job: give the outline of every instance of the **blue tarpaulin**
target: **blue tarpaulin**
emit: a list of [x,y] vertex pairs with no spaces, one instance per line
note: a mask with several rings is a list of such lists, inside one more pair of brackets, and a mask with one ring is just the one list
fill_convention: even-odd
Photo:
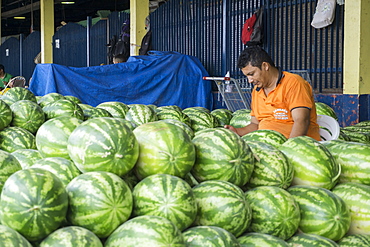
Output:
[[177,105],[183,109],[194,106],[201,106],[212,110],[212,101],[211,82],[201,78],[209,75],[199,60],[195,57],[174,52],[167,52],[151,51],[149,56],[131,56],[127,62],[117,64],[87,67],[72,67],[55,64],[38,64],[33,73],[29,89],[36,95],[41,96],[46,94],[55,92],[65,95],[72,95],[79,98],[83,103],[95,106],[103,102],[112,101],[118,101],[128,104],[153,104],[157,106],[172,105]]

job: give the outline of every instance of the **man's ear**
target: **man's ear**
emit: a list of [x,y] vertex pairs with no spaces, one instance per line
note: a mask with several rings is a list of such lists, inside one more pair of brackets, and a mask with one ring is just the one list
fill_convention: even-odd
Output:
[[270,64],[266,62],[262,62],[262,64],[261,69],[265,71],[268,71],[270,68]]

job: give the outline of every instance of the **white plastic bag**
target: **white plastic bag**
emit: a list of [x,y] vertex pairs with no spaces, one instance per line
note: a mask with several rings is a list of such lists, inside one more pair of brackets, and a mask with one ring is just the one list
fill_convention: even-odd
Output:
[[322,28],[331,25],[334,19],[335,13],[335,8],[337,3],[336,0],[318,0],[315,13],[312,20],[311,25],[315,28]]

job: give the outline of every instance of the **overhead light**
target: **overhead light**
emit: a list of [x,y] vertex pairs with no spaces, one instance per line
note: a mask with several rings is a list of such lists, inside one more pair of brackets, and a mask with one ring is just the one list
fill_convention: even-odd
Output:
[[20,20],[22,19],[26,19],[26,17],[22,16],[16,16],[12,18]]
[[65,5],[70,4],[75,4],[75,2],[73,1],[62,1],[61,4],[67,4]]

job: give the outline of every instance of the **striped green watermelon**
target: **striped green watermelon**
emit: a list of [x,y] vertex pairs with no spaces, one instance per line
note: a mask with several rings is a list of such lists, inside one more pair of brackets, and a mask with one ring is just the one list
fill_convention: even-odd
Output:
[[84,115],[83,111],[80,106],[72,101],[65,99],[61,99],[56,101],[48,104],[42,108],[46,116],[46,119],[50,119],[55,118],[60,116],[64,116],[75,117],[79,119],[84,120]]
[[327,247],[336,247],[340,246],[337,243],[330,239],[315,234],[297,233],[286,242],[291,246],[310,247],[314,246]]
[[90,107],[92,108],[88,108],[84,109],[83,108],[84,120],[92,119],[90,118],[103,117],[112,117],[112,115],[106,110],[102,108]]
[[48,93],[40,98],[37,102],[42,108],[48,104],[56,101],[61,99],[65,99],[65,98],[62,94],[56,93]]
[[0,214],[2,224],[10,227],[19,232],[30,241],[36,241],[42,239],[52,232],[57,229],[65,218],[68,205],[68,196],[62,183],[54,174],[46,170],[35,168],[31,168],[18,171],[11,175],[5,183],[0,198]]
[[133,168],[139,156],[139,146],[134,134],[123,122],[115,118],[101,117],[87,120],[75,128],[69,136],[68,140],[67,149],[69,155],[81,172],[96,171],[107,171],[122,176]]
[[226,247],[241,247],[237,239],[233,234],[222,228],[215,226],[196,226],[190,228],[183,232],[184,240],[185,238],[185,243],[187,247],[201,247],[205,246]]
[[315,102],[316,109],[317,115],[326,115],[335,118],[337,121],[338,119],[338,118],[334,110],[328,105],[322,102]]
[[12,104],[10,107],[13,114],[13,118],[10,126],[14,126],[21,127],[29,131],[34,134],[35,134],[40,126],[44,123],[45,119],[45,115],[41,107],[35,102],[28,100],[21,100]]
[[194,107],[189,107],[182,110],[186,115],[189,112],[199,111],[203,112],[210,113],[210,110],[204,107],[198,106],[192,106]]
[[222,109],[216,109],[212,111],[211,110],[211,114],[218,120],[218,126],[216,127],[222,127],[229,124],[232,117],[233,117],[232,113],[233,112],[229,110],[224,108],[220,108]]
[[239,128],[244,127],[250,123],[251,119],[250,112],[246,111],[242,112],[237,113],[239,114],[234,114],[232,118],[230,120],[230,125],[236,128]]
[[351,141],[349,136],[346,134],[341,130],[340,129],[339,135],[337,139],[338,140]]
[[355,182],[370,185],[370,145],[361,143],[354,142],[350,142],[335,140],[322,143],[325,145],[337,162],[341,167],[341,173],[339,179],[339,183],[350,182]]
[[275,236],[285,240],[291,237],[298,229],[299,223],[301,219],[299,206],[291,194],[289,194],[286,190],[273,186],[260,186],[245,192],[247,201],[249,202],[252,210],[252,222],[248,231],[263,233]]
[[107,239],[104,246],[107,247],[145,247],[164,246],[181,247],[185,247],[184,238],[181,232],[172,222],[165,218],[158,216],[146,215],[138,216],[131,219],[119,226]]
[[69,210],[67,216],[68,220],[74,225],[83,227],[91,231],[100,238],[107,238],[115,229],[129,218],[131,214],[133,201],[131,191],[127,184],[118,176],[112,173],[99,171],[100,172],[87,172],[76,177],[70,182],[66,188],[69,200]]
[[1,98],[1,100],[2,100],[8,104],[9,106],[17,101],[22,100],[29,100],[35,102],[36,102],[36,98],[34,94],[29,90],[25,88],[19,87],[13,87],[15,88],[11,88],[6,92],[4,94]]
[[130,188],[132,192],[133,189],[141,180],[138,179],[133,170],[130,170],[130,171],[121,177],[127,184]]
[[237,237],[244,233],[250,224],[252,215],[250,206],[246,199],[244,192],[237,186],[229,182],[216,180],[202,182],[193,188],[196,202],[198,206],[198,210],[196,218],[194,222],[194,226],[217,226],[223,228]]
[[82,103],[80,99],[78,97],[70,95],[65,95],[64,98],[72,101],[77,104],[78,104]]
[[113,117],[120,118],[125,118],[125,116],[129,108],[125,103],[114,101],[110,101],[108,102],[103,102],[96,106],[96,108],[101,108],[107,110]]
[[207,111],[195,110],[191,110],[185,111],[186,109],[182,111],[191,119],[191,128],[192,128],[194,132],[198,132],[198,131],[211,128],[215,128],[218,126],[218,122],[217,118],[216,118],[208,112]]
[[154,104],[148,104],[147,106],[149,107],[156,113],[157,106]]
[[168,174],[183,177],[192,169],[195,161],[195,147],[188,135],[179,127],[175,125],[161,121],[155,121],[138,126],[133,132],[139,144],[140,148],[139,157],[134,168],[137,176],[141,179],[154,174]]
[[32,149],[19,149],[11,153],[18,161],[23,169],[29,168],[32,165],[38,160],[43,158],[41,154],[38,150]]
[[155,111],[150,108],[149,106],[141,104],[133,104],[135,105],[131,105],[125,116],[125,119],[131,121],[136,125],[139,126],[145,123],[153,122],[158,120],[158,118]]
[[40,243],[39,247],[53,247],[57,246],[70,247],[103,247],[101,240],[92,232],[82,227],[76,226],[70,226],[61,228],[53,232],[49,235]]
[[216,128],[199,131],[192,140],[196,148],[196,160],[193,168],[191,172],[198,181],[215,180],[222,180],[230,182],[239,186],[245,185],[248,181],[253,171],[254,163],[254,158],[251,150],[244,140],[239,136],[228,129],[222,128]]
[[341,198],[342,198],[348,207],[351,215],[351,224],[349,229],[348,234],[370,234],[370,186],[357,183],[350,182],[346,183],[343,183],[336,186],[331,190]]
[[78,105],[82,110],[94,108],[94,107],[88,104],[79,103]]
[[35,140],[37,148],[43,157],[60,157],[70,159],[69,154],[67,148],[68,143],[68,139],[70,135],[76,127],[80,125],[84,121],[74,117],[64,116],[48,119],[46,122],[41,125],[37,133],[36,132]]
[[168,105],[164,106],[160,106],[156,108],[156,111],[157,113],[163,110],[170,109],[181,111],[182,111],[181,107],[180,107],[176,105]]
[[13,229],[7,226],[1,225],[0,226],[0,246],[7,247],[32,247],[32,246],[28,241],[27,239],[26,239],[19,233]]
[[274,130],[260,129],[262,130],[257,130],[249,133],[241,137],[245,140],[252,142],[258,141],[266,143],[272,145],[277,148],[287,141],[287,138],[282,134],[281,133]]
[[35,168],[39,168],[47,170],[51,172],[55,175],[60,179],[64,186],[67,186],[70,181],[74,178],[81,174],[81,173],[72,161],[69,160],[61,157],[49,157],[41,159],[40,159],[34,162],[34,164],[30,167]]
[[239,109],[233,112],[233,116],[240,115],[250,114],[251,110],[249,109]]
[[168,219],[181,231],[189,227],[195,219],[197,212],[197,206],[193,192],[190,186],[185,181],[178,177],[166,174],[155,174],[147,177],[140,181],[134,188],[132,192],[134,205],[133,208],[133,216],[150,215],[160,216]]
[[0,131],[9,126],[12,120],[13,116],[12,117],[12,112],[9,105],[3,101],[1,99],[0,101]]
[[11,153],[19,149],[36,149],[35,136],[30,132],[20,127],[8,127],[0,131],[0,149]]
[[305,233],[319,235],[330,239],[336,241],[342,238],[347,232],[349,230],[351,218],[349,210],[344,201],[338,196],[332,192],[326,189],[314,186],[302,185],[297,185],[288,188],[288,192],[292,195],[299,205],[301,213],[301,220],[299,226],[300,230]]
[[181,128],[182,129],[189,135],[190,139],[193,139],[194,135],[194,132],[190,126],[178,120],[174,119],[163,119],[165,120],[161,120],[159,121],[164,121],[164,122],[173,124]]
[[268,234],[260,233],[252,232],[254,233],[247,233],[243,235],[238,238],[238,242],[240,243],[241,247],[289,247],[290,245],[283,240],[277,237]]
[[370,245],[370,235],[366,234],[356,234],[354,235],[349,235],[345,236],[340,240],[338,242],[339,246],[342,247],[369,247]]
[[294,175],[294,170],[292,165],[287,157],[277,148],[269,144],[263,142],[257,141],[247,141],[247,144],[251,149],[253,153],[256,160],[254,167],[253,172],[247,186],[252,188],[260,186],[276,186],[281,188],[286,189],[291,185]]
[[199,183],[194,177],[191,173],[190,171],[184,178],[185,182],[186,182],[192,187],[193,187],[199,184]]
[[288,158],[293,166],[294,172],[293,185],[311,185],[329,189],[333,188],[337,182],[341,173],[341,168],[340,166],[326,147],[318,141],[306,136],[300,136],[298,137],[290,138],[282,145],[279,148]]
[[5,151],[0,150],[0,193],[5,182],[9,177],[10,176],[17,171],[22,169],[21,165],[15,157],[9,153]]
[[166,108],[168,109],[163,109],[157,112],[158,121],[159,120],[170,119],[174,119],[179,121],[189,126],[191,126],[191,120],[188,115],[187,115],[181,111],[172,109],[170,108]]
[[125,125],[131,130],[133,131],[137,126],[137,125],[130,121],[123,118],[118,118],[114,117],[123,123]]

